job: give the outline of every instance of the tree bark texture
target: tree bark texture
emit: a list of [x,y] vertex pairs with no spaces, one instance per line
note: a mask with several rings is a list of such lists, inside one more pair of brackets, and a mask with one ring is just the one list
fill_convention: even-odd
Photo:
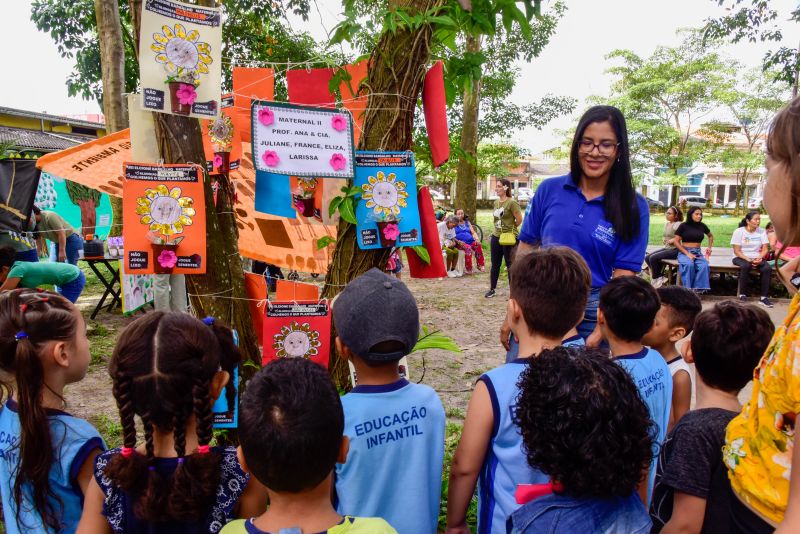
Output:
[[[366,85],[369,97],[358,150],[406,151],[411,149],[414,115],[430,56],[431,26],[424,26],[415,31],[399,30],[395,33],[385,31],[371,54]],[[388,260],[390,249],[361,250],[357,243],[355,227],[340,218],[336,243],[323,292],[325,298],[331,299],[339,293],[347,283],[374,267],[384,268]],[[332,346],[329,369],[334,382],[343,389],[349,389],[349,373],[347,362],[339,357]],[[390,9],[402,9],[412,14],[443,5],[445,0],[391,0],[389,4]]]
[[[252,361],[260,367],[261,358],[244,287],[244,274],[238,247],[238,235],[233,207],[232,187],[228,175],[217,175],[220,185],[215,204],[209,175],[203,169],[207,240],[206,263],[206,275],[187,275],[187,285],[192,306],[199,317],[213,316],[235,328],[239,335],[239,344],[243,357]],[[154,112],[155,131],[160,155],[165,163],[183,164],[192,163],[200,165],[205,169],[205,156],[202,143],[200,123],[198,119]],[[140,31],[141,11],[141,0],[130,0],[137,50]],[[245,379],[252,375],[254,366],[242,366],[241,372]],[[201,0],[198,4],[213,8],[214,0]]]
[[[125,54],[118,0],[94,0],[97,28],[100,45],[101,68],[102,72],[103,95],[102,102],[107,133],[112,133],[128,128],[128,119],[123,95],[125,87]],[[109,236],[119,236],[122,232],[122,199],[114,196],[109,197],[112,210],[112,225],[109,232]]]
[[[467,157],[461,156],[458,163],[457,170],[455,201],[454,209],[462,208],[474,223],[476,219],[477,173],[477,163],[478,127],[481,80],[476,80],[471,88],[465,89],[463,97],[463,117],[460,144],[461,149],[474,160],[470,161]],[[477,53],[481,48],[481,40],[479,36],[467,35],[466,48],[468,52]]]

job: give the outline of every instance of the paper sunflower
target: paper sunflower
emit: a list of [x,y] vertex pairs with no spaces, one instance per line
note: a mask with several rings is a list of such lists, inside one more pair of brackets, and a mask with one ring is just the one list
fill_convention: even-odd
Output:
[[173,73],[177,72],[179,68],[192,71],[196,78],[198,73],[209,73],[209,65],[213,62],[210,44],[203,42],[199,42],[200,35],[197,30],[193,30],[187,34],[185,27],[180,24],[175,24],[174,29],[167,25],[162,26],[162,33],[153,33],[154,42],[150,46],[151,50],[156,53],[155,60],[160,63],[164,64],[168,72]]
[[408,192],[406,190],[406,183],[402,181],[397,181],[395,173],[389,173],[387,177],[384,172],[380,171],[374,176],[369,176],[367,183],[362,185],[362,197],[366,202],[366,207],[375,209],[373,213],[384,216],[398,216],[401,208],[407,207]]
[[273,336],[273,341],[272,348],[277,350],[276,355],[279,358],[310,358],[318,355],[318,349],[321,345],[319,338],[319,332],[311,329],[309,323],[300,323],[293,321],[289,324],[282,327],[279,333]]
[[192,218],[196,213],[193,207],[193,199],[189,197],[181,197],[181,188],[175,187],[170,190],[163,184],[159,184],[156,188],[145,190],[145,197],[137,197],[137,204],[136,213],[141,217],[140,222],[149,226],[150,230],[166,236],[182,233],[185,227],[193,224]]

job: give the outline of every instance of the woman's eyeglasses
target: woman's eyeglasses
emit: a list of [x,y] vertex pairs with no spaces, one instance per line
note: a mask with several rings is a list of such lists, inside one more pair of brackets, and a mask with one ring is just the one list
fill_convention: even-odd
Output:
[[596,147],[601,155],[611,155],[620,143],[616,143],[606,140],[599,143],[595,143],[591,140],[587,139],[582,139],[579,143],[579,150],[581,153],[590,154]]

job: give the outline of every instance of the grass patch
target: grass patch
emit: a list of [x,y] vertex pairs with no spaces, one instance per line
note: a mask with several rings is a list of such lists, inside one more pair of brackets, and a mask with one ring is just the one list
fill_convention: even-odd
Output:
[[455,407],[451,407],[446,410],[446,417],[450,418],[459,419],[465,419],[465,413],[462,409]]
[[116,340],[116,332],[110,329],[100,322],[92,321],[89,325],[87,336],[89,340],[90,352],[90,365],[95,365],[107,363],[113,350]]
[[104,414],[90,416],[89,421],[98,431],[109,449],[122,446],[123,442],[122,426],[119,421]]
[[[445,445],[444,462],[442,476],[442,485],[440,503],[440,509],[438,521],[438,528],[440,532],[445,532],[447,525],[447,501],[449,482],[450,467],[454,453],[460,439],[462,430],[462,425],[454,423],[447,423],[445,435]],[[477,498],[474,494],[467,511],[466,520],[468,526],[472,532],[476,532],[477,526]]]

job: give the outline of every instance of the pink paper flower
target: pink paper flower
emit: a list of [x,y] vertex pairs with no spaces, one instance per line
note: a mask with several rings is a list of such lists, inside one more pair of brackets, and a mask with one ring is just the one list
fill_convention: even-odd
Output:
[[259,122],[265,126],[273,125],[274,121],[274,114],[272,110],[268,108],[261,108],[258,112],[258,116]]
[[215,154],[213,158],[213,167],[215,168],[219,168],[223,165],[223,161],[221,156],[217,154]]
[[346,166],[347,161],[343,154],[339,153],[334,153],[330,159],[329,162],[332,168],[336,171],[343,170]]
[[262,159],[265,165],[269,167],[275,167],[279,164],[280,160],[279,156],[275,151],[267,150],[262,155]]
[[400,233],[398,225],[395,223],[391,223],[386,225],[383,231],[384,237],[388,240],[394,241],[398,238]]
[[334,130],[341,132],[347,128],[347,120],[342,114],[338,114],[331,117],[331,125]]
[[181,105],[192,105],[195,101],[197,97],[197,94],[193,85],[189,84],[185,84],[181,83],[176,93],[176,97],[177,96]]
[[177,263],[177,256],[175,252],[171,250],[162,250],[158,258],[159,265],[164,268],[173,268]]

